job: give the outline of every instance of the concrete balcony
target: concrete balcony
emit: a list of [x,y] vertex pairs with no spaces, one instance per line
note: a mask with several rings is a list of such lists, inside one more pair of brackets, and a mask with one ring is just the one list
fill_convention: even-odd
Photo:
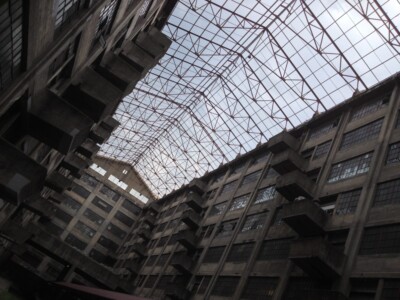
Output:
[[204,182],[197,178],[196,178],[189,182],[188,186],[189,190],[190,190],[200,195],[204,193],[206,189],[207,185]]
[[189,299],[190,295],[189,291],[183,286],[176,284],[172,284],[168,285],[165,291],[165,294],[172,299],[177,300],[182,300]]
[[72,84],[63,95],[67,101],[78,109],[83,113],[96,122],[99,122],[107,116],[112,114],[116,106],[123,97],[123,93],[119,89],[106,79],[95,71],[89,67],[87,67],[79,78],[73,80]]
[[117,120],[110,116],[108,116],[101,122],[101,126],[110,131],[114,131],[120,124]]
[[45,185],[56,192],[61,194],[61,193],[72,185],[72,180],[64,176],[58,172],[54,171],[46,178]]
[[158,60],[154,59],[150,54],[141,48],[133,42],[128,42],[121,51],[120,56],[126,61],[141,74],[142,79],[150,69],[156,65]]
[[28,134],[57,150],[63,154],[66,154],[80,145],[85,140],[88,135],[93,122],[85,115],[81,113],[71,105],[55,95],[51,93],[45,93],[33,99],[27,113],[27,121],[26,126]]
[[191,192],[186,195],[186,199],[185,202],[187,206],[188,206],[198,213],[199,213],[202,211],[202,207],[201,202],[202,204],[202,199],[199,194],[192,192]]
[[197,243],[195,234],[190,230],[181,230],[181,231],[177,233],[177,242],[189,250],[194,250],[196,247],[196,243]]
[[330,279],[334,279],[342,274],[345,255],[335,248],[328,242],[319,236],[318,238],[311,238],[301,239],[293,241],[290,249],[289,258],[309,275],[315,278],[322,279],[320,278]]
[[148,32],[144,31],[139,34],[135,40],[135,42],[139,47],[143,49],[147,52],[154,58],[158,60],[166,53],[168,49],[172,42],[169,38],[162,33],[156,28],[152,27]]
[[64,159],[61,163],[60,166],[70,171],[72,175],[78,178],[80,177],[80,171],[87,168],[90,164],[89,160],[86,160],[73,153],[69,153]]
[[20,223],[12,220],[7,220],[0,228],[0,232],[5,235],[7,236],[17,244],[22,245],[39,231],[36,227],[30,226],[23,227]]
[[145,214],[141,219],[141,221],[148,224],[149,226],[154,227],[156,220],[155,216],[149,214]]
[[100,125],[97,125],[89,134],[89,138],[93,140],[95,142],[99,144],[103,144],[111,135],[112,134],[112,130],[109,130]]
[[297,150],[299,145],[299,141],[288,132],[284,131],[276,135],[268,140],[270,141],[267,142],[268,148],[272,153],[277,154],[288,149],[290,149]]
[[132,260],[130,260],[126,263],[125,268],[127,269],[133,274],[136,276],[139,272],[141,267],[140,266],[138,263]]
[[86,139],[76,150],[76,152],[81,154],[86,157],[90,159],[94,155],[98,152],[100,148],[96,143],[96,142],[90,139]]
[[26,155],[18,149],[3,139],[0,139],[0,162],[1,166],[0,181],[0,188],[1,198],[15,204],[19,204],[23,202],[28,198],[34,195],[38,195],[42,190],[47,171],[44,167]]
[[277,172],[282,175],[290,172],[296,170],[304,170],[307,162],[301,157],[298,153],[291,149],[287,149],[283,151],[273,155],[271,162],[271,167]]
[[193,261],[187,254],[181,253],[176,253],[178,254],[174,254],[171,260],[170,264],[177,270],[183,274],[190,275],[188,274],[192,274],[192,272]]
[[118,88],[126,95],[130,93],[141,78],[141,73],[137,69],[126,63],[124,59],[118,56],[113,53],[106,54],[101,63],[96,69],[96,71]]
[[146,256],[146,249],[144,245],[138,243],[134,243],[131,247],[131,250],[135,252],[137,254],[142,257]]
[[284,205],[282,211],[282,220],[287,223],[290,227],[300,235],[305,237],[312,236],[321,235],[325,232],[324,228],[326,223],[329,216],[316,204],[312,200],[304,199],[305,200],[296,201]]
[[148,241],[149,239],[150,241],[151,235],[151,230],[147,228],[141,227],[140,227],[137,232],[138,235],[142,238]]
[[152,211],[157,214],[158,214],[160,210],[160,206],[156,203],[155,202],[151,202],[151,203],[143,208],[143,211]]
[[44,219],[49,220],[54,216],[56,210],[54,205],[49,201],[40,197],[36,197],[33,199],[28,200],[24,203],[24,207],[29,210],[38,215]]
[[312,180],[307,177],[307,175],[299,171],[293,171],[287,174],[279,176],[276,180],[276,190],[286,198],[287,200],[292,201],[299,197],[304,197],[309,199],[313,199],[314,187],[315,189],[315,184]]
[[200,225],[201,220],[201,216],[191,209],[185,210],[182,214],[181,218],[183,223],[184,223],[190,228],[193,230],[197,230]]

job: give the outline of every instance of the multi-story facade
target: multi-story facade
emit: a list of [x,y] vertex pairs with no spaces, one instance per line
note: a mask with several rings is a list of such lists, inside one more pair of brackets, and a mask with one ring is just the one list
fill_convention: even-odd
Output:
[[357,94],[344,103],[292,130],[273,137],[267,143],[202,177],[146,207],[141,217],[144,227],[139,227],[121,250],[120,258],[125,259],[128,253],[133,253],[133,261],[141,264],[135,284],[137,294],[156,299],[167,297],[180,299],[398,299],[400,292],[400,238],[400,197],[398,191],[400,187],[400,116],[399,76],[395,76],[361,94]]

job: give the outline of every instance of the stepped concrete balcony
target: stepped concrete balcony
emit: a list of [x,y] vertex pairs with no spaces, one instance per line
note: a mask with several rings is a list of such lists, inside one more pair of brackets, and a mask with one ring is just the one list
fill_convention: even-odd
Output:
[[9,202],[11,202],[17,205],[23,202],[28,198],[35,195],[39,195],[42,190],[47,171],[44,167],[26,155],[18,149],[3,139],[0,138],[0,162],[2,169],[0,175],[0,188],[1,198]]
[[297,292],[296,295],[296,299],[299,300],[349,300],[346,296],[341,293],[337,291],[323,290],[302,290]]
[[47,92],[33,99],[27,113],[27,133],[32,136],[55,149],[61,153],[66,154],[75,149],[86,139],[94,122],[68,103],[52,93]]
[[304,197],[309,199],[313,198],[314,188],[315,190],[315,184],[307,175],[302,172],[296,170],[291,172],[284,175],[279,176],[276,180],[276,190],[286,198],[287,200],[292,201],[299,197]]
[[293,241],[290,249],[289,258],[309,275],[316,278],[334,279],[342,274],[345,255],[342,252],[338,250],[327,241],[320,237],[316,237],[314,238],[304,238]]
[[174,254],[171,260],[170,264],[177,270],[183,274],[190,275],[188,274],[192,274],[193,261],[187,254],[181,253],[176,253],[178,254]]
[[133,251],[140,256],[143,257],[146,255],[146,249],[144,245],[143,244],[135,243],[131,246],[131,250]]
[[196,243],[197,243],[195,234],[194,234],[192,230],[182,230],[177,233],[177,237],[176,238],[178,242],[179,243],[189,250],[192,250],[196,248]]
[[166,53],[172,42],[170,39],[156,28],[152,26],[148,31],[144,31],[139,34],[135,40],[136,45],[143,49],[147,52],[154,58],[158,60]]
[[100,125],[98,125],[91,131],[90,132],[89,137],[97,143],[99,144],[103,144],[111,135],[112,133],[113,132],[109,130]]
[[90,159],[91,159],[93,155],[94,155],[100,150],[100,146],[97,145],[96,142],[90,139],[86,139],[81,145],[80,144],[76,150],[76,152]]
[[308,199],[304,199],[299,201],[295,201],[291,203],[285,204],[282,209],[282,220],[287,223],[290,227],[300,235],[305,237],[312,236],[321,235],[325,233],[324,227],[329,217],[316,203]]
[[157,214],[158,214],[160,210],[160,206],[155,202],[151,202],[151,203],[143,208],[143,211],[152,211]]
[[44,185],[48,187],[56,192],[61,194],[61,193],[72,185],[72,180],[64,176],[58,172],[54,170],[46,179]]
[[272,137],[271,137],[267,143],[268,148],[272,153],[277,154],[288,149],[290,149],[297,150],[299,146],[299,141],[288,132],[284,131]]
[[84,159],[73,153],[69,153],[64,159],[61,163],[60,166],[70,171],[73,176],[77,178],[80,178],[80,171],[88,167],[90,163],[90,161]]
[[144,215],[141,219],[141,221],[148,224],[149,226],[154,227],[156,221],[156,217],[155,216],[148,213]]
[[139,266],[141,265],[136,262],[132,260],[130,260],[126,263],[125,268],[127,269],[132,273],[130,274],[136,275],[134,276],[138,275],[141,267]]
[[49,220],[54,216],[55,212],[55,207],[51,202],[46,199],[40,197],[36,197],[28,200],[24,203],[24,207],[38,215],[44,219]]
[[128,42],[121,51],[120,56],[126,61],[141,74],[141,78],[143,78],[149,70],[157,64],[158,60],[153,57],[147,52],[141,48],[133,42]]
[[271,167],[277,172],[282,175],[290,172],[296,170],[304,170],[306,166],[307,163],[304,158],[303,158],[295,151],[291,149],[287,149],[283,151],[273,155],[271,162]]
[[23,244],[33,236],[39,232],[38,228],[37,228],[33,226],[27,226],[23,227],[19,222],[12,220],[7,220],[0,228],[0,232],[5,235],[7,236],[16,243],[16,244],[21,245]]
[[202,204],[202,199],[200,195],[198,193],[190,192],[186,195],[186,199],[184,203],[188,206],[194,210],[199,213],[202,211],[202,207],[201,202]]
[[79,78],[74,79],[71,86],[67,88],[67,89],[63,96],[71,104],[83,113],[96,122],[99,122],[107,116],[112,114],[116,106],[123,97],[122,91],[120,90],[105,78],[88,66]]
[[141,73],[137,69],[130,65],[122,58],[113,53],[109,53],[104,56],[100,66],[96,67],[96,71],[118,88],[126,95],[130,93],[141,78]]
[[138,230],[137,234],[144,239],[148,241],[149,239],[150,241],[151,235],[151,230],[147,228],[142,227],[141,226]]
[[197,178],[196,178],[189,182],[188,186],[189,190],[190,190],[200,195],[203,194],[206,189],[207,185],[204,182]]
[[201,220],[201,216],[193,210],[191,209],[185,210],[182,214],[181,218],[183,223],[184,223],[190,228],[193,230],[197,230],[200,225]]
[[178,284],[169,284],[166,289],[165,292],[166,295],[172,299],[177,300],[182,300],[189,299],[190,295],[189,291],[183,286]]

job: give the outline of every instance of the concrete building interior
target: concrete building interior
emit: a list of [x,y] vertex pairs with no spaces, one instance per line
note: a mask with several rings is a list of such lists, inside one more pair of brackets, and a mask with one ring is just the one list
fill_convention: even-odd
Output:
[[189,299],[310,300],[400,300],[400,0],[394,0],[53,0],[0,0],[0,300],[103,300]]

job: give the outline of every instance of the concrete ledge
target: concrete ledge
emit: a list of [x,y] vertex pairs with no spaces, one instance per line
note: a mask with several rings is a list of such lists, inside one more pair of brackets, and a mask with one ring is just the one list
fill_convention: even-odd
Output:
[[287,200],[292,201],[299,197],[303,197],[308,198],[312,200],[315,187],[315,183],[307,177],[307,175],[301,172],[296,170],[291,172],[284,175],[279,176],[276,180],[276,190],[286,198]]
[[290,148],[290,149],[297,150],[297,149],[299,145],[299,141],[288,132],[284,131],[270,138],[267,143],[268,148],[272,153],[276,154]]

